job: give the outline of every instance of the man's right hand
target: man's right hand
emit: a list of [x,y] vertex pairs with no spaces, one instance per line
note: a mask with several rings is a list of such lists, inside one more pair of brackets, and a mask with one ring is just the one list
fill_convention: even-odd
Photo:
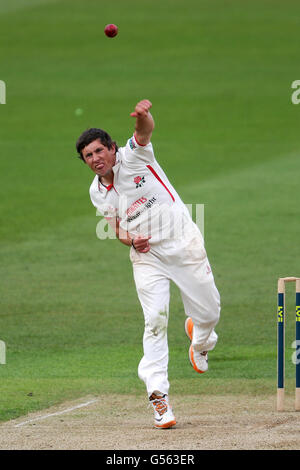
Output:
[[149,111],[152,106],[152,103],[148,100],[145,99],[137,103],[136,107],[135,105],[135,110],[129,116],[143,119],[141,118],[147,118],[148,114]]
[[152,103],[148,100],[142,100],[135,106],[135,110],[129,115],[136,118],[135,129],[135,137],[138,144],[143,146],[147,145],[150,141],[154,127],[154,121],[152,116],[149,110],[152,106]]
[[147,253],[150,249],[151,248],[149,242],[149,241],[151,238],[151,236],[147,237],[141,235],[137,235],[139,236],[133,238],[132,241],[134,248],[139,252],[143,253]]

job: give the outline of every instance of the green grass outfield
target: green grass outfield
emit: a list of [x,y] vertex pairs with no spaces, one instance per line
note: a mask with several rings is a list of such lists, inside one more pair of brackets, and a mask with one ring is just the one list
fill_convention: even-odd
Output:
[[[104,127],[122,146],[131,134],[135,122],[128,116],[138,99],[149,98],[153,103],[153,113],[156,123],[153,141],[156,156],[185,202],[205,204],[205,234],[206,246],[222,301],[221,319],[217,327],[220,342],[210,356],[210,372],[202,376],[195,374],[188,361],[188,341],[184,332],[184,314],[178,290],[172,285],[169,328],[171,394],[190,393],[227,393],[276,394],[276,281],[279,276],[300,275],[299,214],[300,141],[299,136],[300,107],[291,103],[291,83],[300,78],[299,45],[300,2],[275,0],[229,1],[213,0],[83,1],[0,0],[1,78],[7,85],[7,105],[0,105],[0,206],[1,220],[0,337],[7,345],[7,363],[0,366],[0,420],[8,420],[62,401],[91,394],[112,393],[145,394],[144,386],[137,377],[137,366],[142,354],[143,317],[134,287],[128,250],[116,240],[99,241],[95,233],[98,218],[89,200],[88,187],[94,175],[75,156],[75,142],[81,131],[91,126]],[[294,336],[294,298],[292,286],[288,286],[287,387],[289,394],[294,392],[294,368],[291,359]],[[104,25],[113,22],[119,26],[119,35],[112,40],[103,35]]]

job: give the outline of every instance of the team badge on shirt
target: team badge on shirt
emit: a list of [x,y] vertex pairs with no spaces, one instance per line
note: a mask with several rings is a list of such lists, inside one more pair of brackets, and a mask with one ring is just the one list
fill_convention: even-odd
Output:
[[135,180],[133,180],[136,185],[136,188],[142,187],[145,182],[145,178],[144,176],[142,177],[138,176],[133,179]]

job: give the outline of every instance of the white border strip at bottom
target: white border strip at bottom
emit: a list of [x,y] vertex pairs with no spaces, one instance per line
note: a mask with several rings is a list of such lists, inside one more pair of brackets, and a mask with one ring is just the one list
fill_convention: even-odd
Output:
[[15,425],[15,427],[20,427],[27,424],[32,422],[41,420],[54,416],[62,415],[62,414],[70,412],[79,408],[81,408],[89,405],[99,400],[95,399],[75,406],[62,411],[56,412],[41,416],[22,422]]

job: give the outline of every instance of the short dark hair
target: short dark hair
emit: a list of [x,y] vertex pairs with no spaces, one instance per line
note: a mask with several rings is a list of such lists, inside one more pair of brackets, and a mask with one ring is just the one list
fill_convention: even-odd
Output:
[[78,139],[76,143],[76,148],[78,153],[78,157],[85,162],[82,154],[82,150],[88,145],[95,140],[99,139],[103,145],[110,149],[115,145],[115,151],[118,152],[118,147],[116,143],[111,138],[109,134],[105,131],[101,129],[97,128],[90,128],[83,132]]

